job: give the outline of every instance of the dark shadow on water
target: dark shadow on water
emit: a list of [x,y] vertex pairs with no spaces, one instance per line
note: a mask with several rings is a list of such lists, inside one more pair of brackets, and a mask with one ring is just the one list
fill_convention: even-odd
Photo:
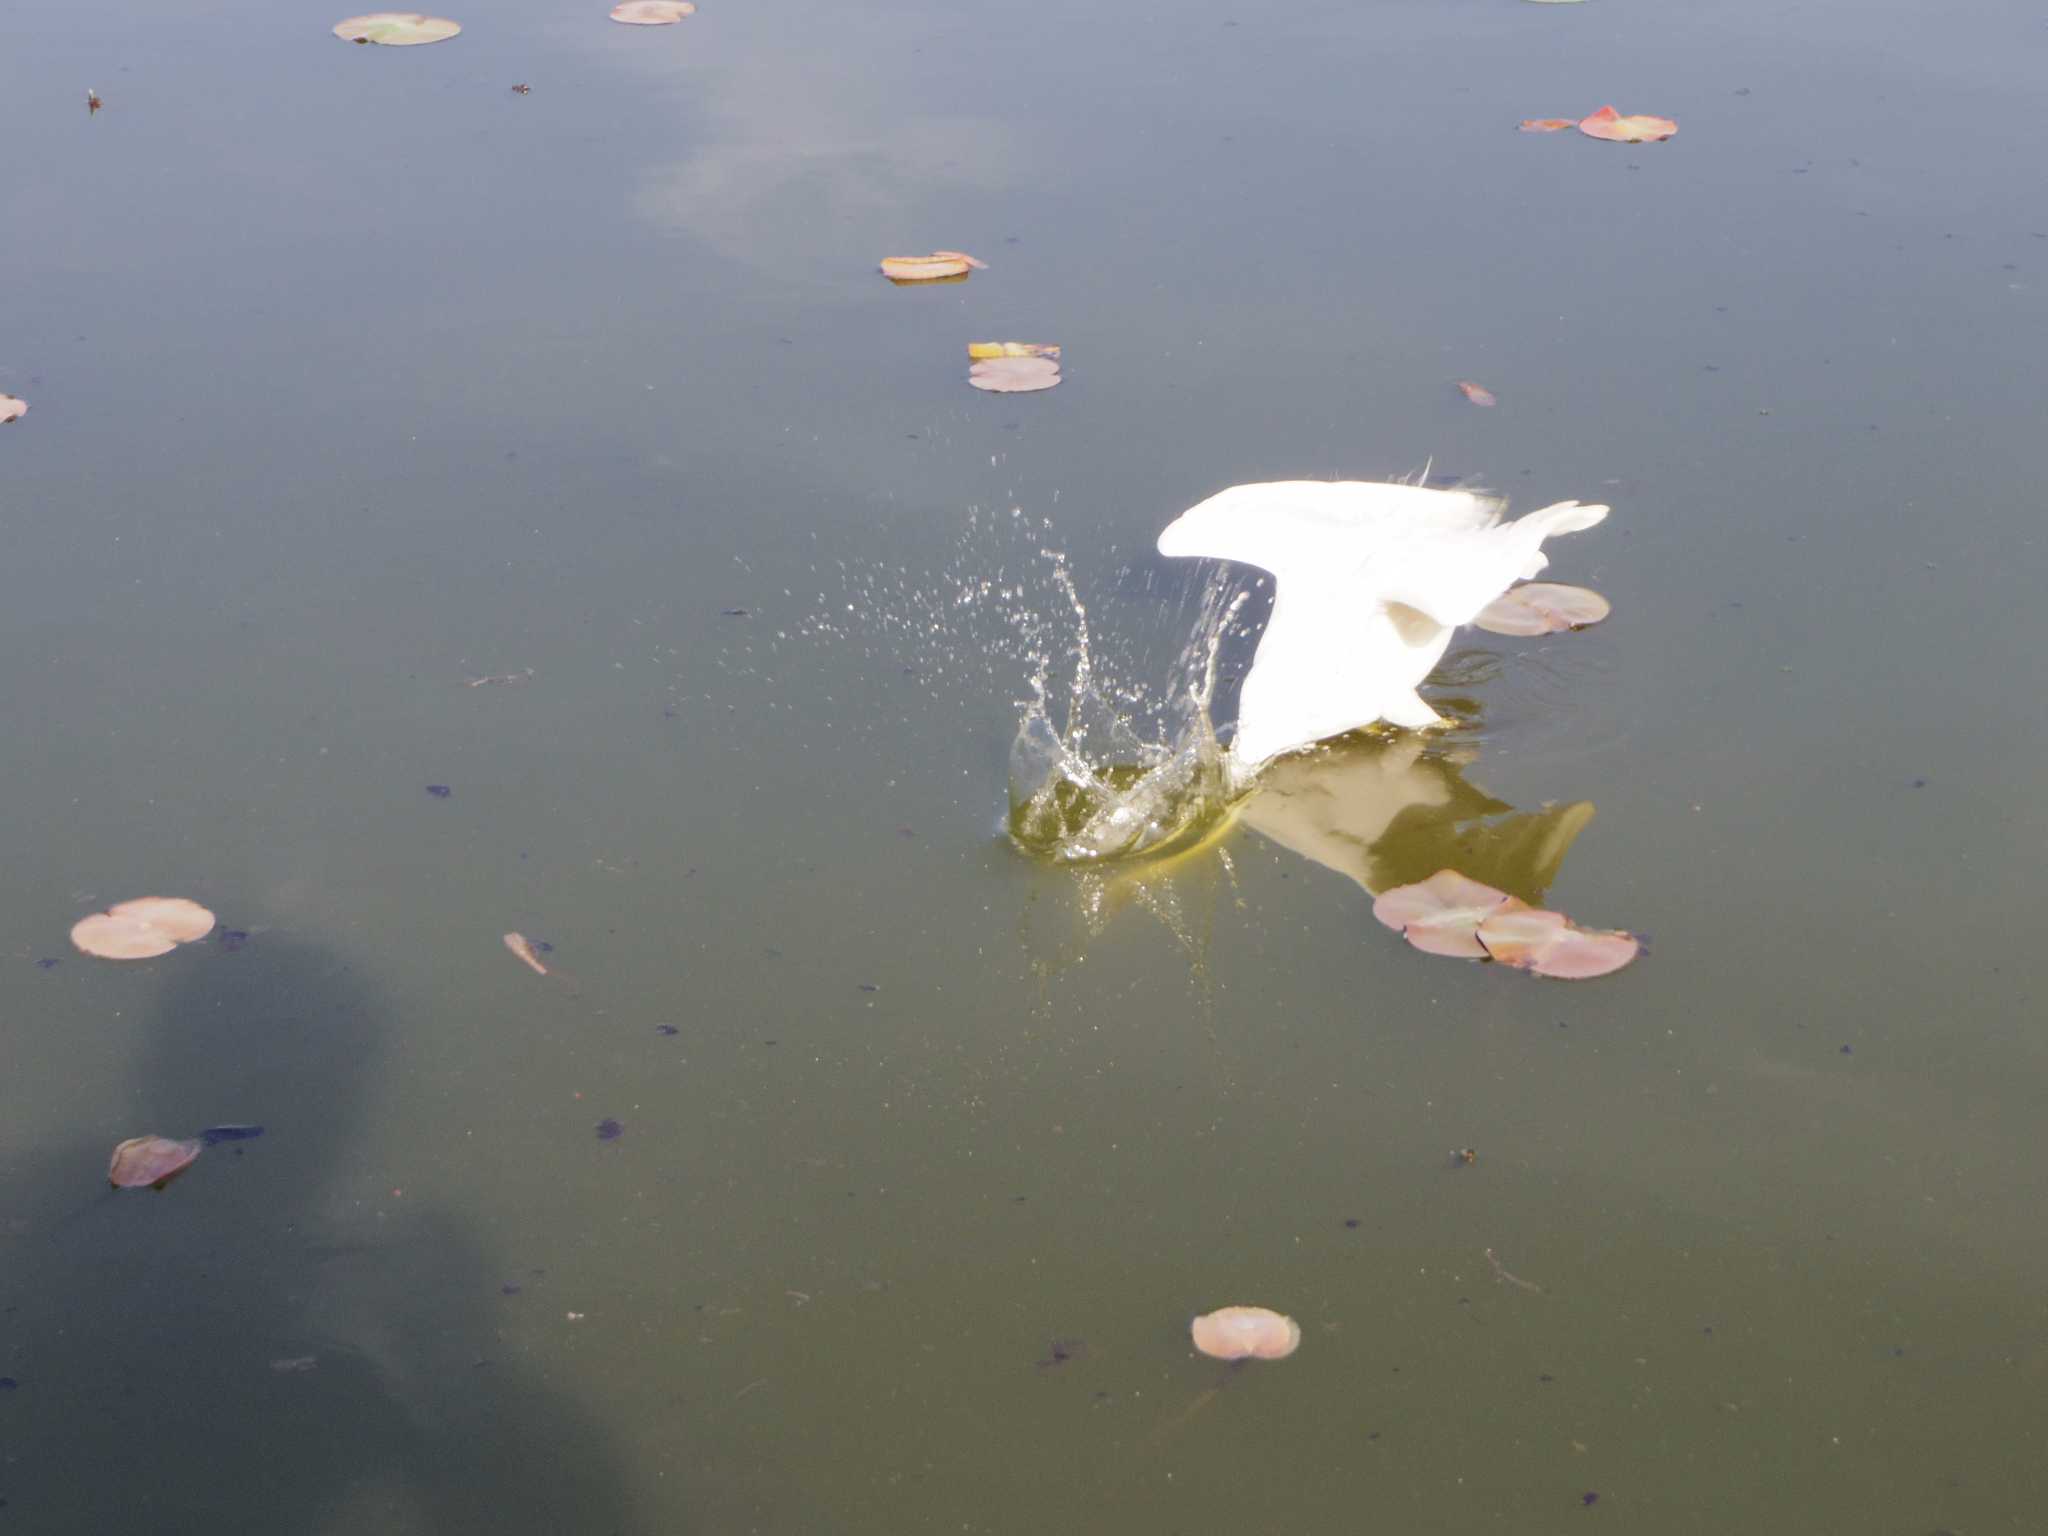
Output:
[[[45,1533],[379,1532],[612,1533],[633,1529],[618,1464],[592,1423],[510,1357],[495,1328],[502,1280],[455,1216],[392,1197],[385,1159],[365,1140],[365,1101],[385,1079],[391,1019],[378,995],[343,961],[280,937],[260,936],[234,954],[214,946],[175,957],[136,1072],[128,1125],[82,1128],[75,1140],[20,1159],[0,1237],[0,1373],[0,1500],[0,1530]],[[263,1122],[263,1138],[213,1147],[167,1191],[107,1191],[104,1170],[111,1141],[128,1134],[188,1135],[221,1122]]]

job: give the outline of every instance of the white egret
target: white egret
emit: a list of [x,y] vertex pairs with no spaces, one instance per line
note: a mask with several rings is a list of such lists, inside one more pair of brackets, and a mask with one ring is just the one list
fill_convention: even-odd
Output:
[[1609,508],[1564,501],[1505,523],[1500,500],[1469,492],[1392,483],[1291,481],[1234,486],[1190,508],[1160,533],[1157,548],[1166,556],[1223,559],[1256,566],[1275,578],[1273,609],[1242,687],[1230,755],[1240,781],[1277,756],[1384,719],[1400,727],[1421,728],[1443,723],[1416,690],[1445,653],[1451,634],[1517,580],[1536,577],[1548,564],[1540,546],[1547,537],[1595,526]]

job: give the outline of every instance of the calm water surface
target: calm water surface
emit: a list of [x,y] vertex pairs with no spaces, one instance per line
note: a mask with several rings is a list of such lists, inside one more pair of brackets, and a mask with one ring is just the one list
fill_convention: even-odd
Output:
[[[2035,6],[1484,1],[983,6],[710,0],[680,28],[614,27],[598,4],[497,0],[435,48],[350,48],[326,34],[341,5],[111,2],[17,13],[5,52],[0,387],[32,405],[0,438],[8,878],[0,883],[0,1530],[25,1532],[1407,1532],[1991,1533],[2041,1529],[2048,1352],[2042,855],[2040,351],[2048,267],[2036,124],[2048,35]],[[1192,623],[1201,577],[1149,552],[1169,517],[1231,482],[1415,474],[1427,464],[1514,497],[1611,501],[1610,522],[1554,546],[1555,573],[1613,598],[1609,624],[1545,642],[1471,636],[1442,681],[1468,725],[1451,741],[1362,743],[1289,768],[1217,843],[1172,863],[1089,880],[1021,858],[1001,839],[1006,759],[1036,648],[1064,660],[1074,625],[1042,549],[1068,561],[1113,683],[1156,691]],[[1422,958],[1371,922],[1366,890],[1453,861],[1654,946],[1619,977],[1574,987]],[[70,951],[77,916],[152,891],[193,895],[251,938],[118,967]],[[1287,1364],[1234,1372],[1190,1353],[1188,1316],[1233,1301],[1286,1309],[1307,1337]],[[105,1191],[113,1142],[260,1121],[160,1195]],[[963,344],[1000,336],[1065,344],[1066,381],[1036,398],[970,392]],[[1513,130],[1609,102],[1681,121],[1671,143],[1628,147]],[[874,260],[943,245],[991,262],[966,285],[892,290]],[[508,929],[554,944],[546,979],[507,956]]]

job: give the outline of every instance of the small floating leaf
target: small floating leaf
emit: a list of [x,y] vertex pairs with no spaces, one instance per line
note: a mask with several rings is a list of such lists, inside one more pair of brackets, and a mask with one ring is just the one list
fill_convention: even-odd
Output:
[[151,1135],[130,1139],[119,1144],[113,1152],[108,1175],[110,1184],[116,1188],[151,1187],[160,1191],[200,1155],[202,1144],[199,1140],[179,1141]]
[[1061,381],[1059,364],[1050,357],[1006,357],[973,362],[969,371],[969,382],[975,388],[992,392],[1030,392],[1052,388]]
[[1526,133],[1551,133],[1563,131],[1577,126],[1576,120],[1560,118],[1523,119],[1519,124],[1519,131]]
[[515,956],[537,973],[544,976],[548,974],[548,969],[538,957],[531,942],[518,932],[509,932],[504,934],[502,940],[506,948]]
[[415,13],[381,12],[348,18],[332,27],[333,35],[360,44],[374,43],[389,46],[412,46],[434,43],[452,38],[461,32],[461,26],[452,20]]
[[1377,921],[1402,933],[1415,948],[1455,958],[1483,959],[1487,952],[1476,935],[1482,921],[1513,899],[1505,893],[1446,868],[1423,881],[1382,892],[1375,900],[1373,911]]
[[622,0],[610,10],[610,19],[620,23],[632,25],[666,25],[675,23],[695,13],[697,7],[689,0]]
[[10,423],[21,417],[28,409],[27,402],[19,398],[0,393],[0,424]]
[[1469,402],[1476,406],[1485,407],[1494,407],[1498,402],[1491,391],[1476,383],[1469,381],[1458,381],[1456,386]]
[[1497,634],[1513,636],[1534,636],[1582,628],[1603,621],[1611,612],[1611,606],[1603,596],[1583,587],[1532,581],[1512,588],[1481,610],[1472,622],[1476,627]]
[[1598,139],[1632,143],[1664,140],[1674,135],[1679,127],[1675,121],[1648,115],[1619,115],[1610,104],[1580,120],[1578,126],[1581,133]]
[[1260,1359],[1275,1360],[1289,1356],[1300,1346],[1301,1328],[1292,1318],[1263,1307],[1231,1306],[1193,1319],[1190,1332],[1195,1346],[1203,1355],[1225,1360]]
[[122,960],[158,957],[179,946],[204,937],[214,927],[215,915],[194,902],[181,898],[144,897],[114,905],[108,912],[94,914],[79,921],[71,930],[70,939],[79,950],[96,957]]
[[1054,344],[1038,344],[1015,342],[973,342],[968,344],[968,355],[975,360],[985,360],[1005,358],[1060,358],[1061,346]]
[[962,251],[937,251],[925,256],[896,256],[884,258],[880,264],[881,273],[899,285],[904,284],[963,278],[972,270],[985,270],[987,265]]

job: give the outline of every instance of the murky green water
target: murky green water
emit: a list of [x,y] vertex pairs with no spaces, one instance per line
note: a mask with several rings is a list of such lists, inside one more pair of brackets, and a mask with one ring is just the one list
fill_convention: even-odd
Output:
[[[0,1528],[12,1532],[1566,1532],[2033,1532],[2043,1525],[2045,968],[2030,916],[2044,858],[2040,422],[2048,216],[2036,192],[2043,23],[2028,6],[1425,3],[955,7],[711,1],[677,29],[614,27],[604,8],[509,0],[432,49],[346,47],[318,6],[117,3],[18,14],[0,68],[0,388],[32,406],[0,435],[0,757],[12,808],[0,900]],[[1359,747],[1294,771],[1216,842],[1172,863],[1091,878],[1025,861],[1002,840],[1006,760],[1036,647],[1060,656],[1071,620],[1039,550],[1064,552],[1112,678],[1154,689],[1190,632],[1201,576],[1149,553],[1173,514],[1234,481],[1413,474],[1429,461],[1534,505],[1574,495],[1615,505],[1552,568],[1613,598],[1609,624],[1548,642],[1471,637],[1450,658],[1456,742]],[[1577,987],[1417,956],[1372,922],[1363,885],[1430,869],[1450,847],[1479,875],[1653,940],[1633,970]],[[152,891],[198,897],[250,939],[121,967],[70,951],[72,920]],[[1236,1372],[1190,1354],[1188,1316],[1233,1301],[1286,1309],[1307,1333],[1294,1360]],[[105,1191],[113,1142],[260,1121],[161,1195]],[[1062,342],[1062,386],[1011,400],[965,387],[967,340]],[[1607,102],[1680,120],[1676,140],[1633,148],[1512,130]],[[873,261],[943,245],[992,263],[964,286],[895,291]],[[553,943],[545,979],[505,953],[508,930]]]

